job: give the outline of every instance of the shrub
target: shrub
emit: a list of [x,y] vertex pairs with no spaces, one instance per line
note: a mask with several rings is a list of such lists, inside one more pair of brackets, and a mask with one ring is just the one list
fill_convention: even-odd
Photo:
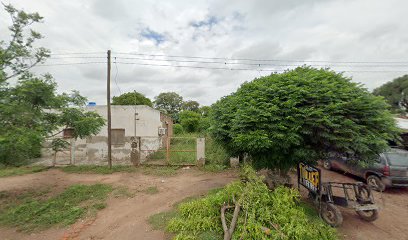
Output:
[[174,124],[173,127],[173,133],[176,135],[182,134],[184,132],[183,128],[181,124]]
[[340,74],[330,70],[307,67],[299,67],[293,70],[256,79],[251,82],[245,82],[234,94],[224,97],[212,106],[211,116],[212,120],[212,134],[228,151],[232,155],[249,154],[257,168],[264,167],[286,169],[296,165],[300,161],[311,162],[323,157],[330,152],[348,153],[357,155],[361,159],[367,160],[388,148],[388,141],[397,138],[398,131],[391,113],[387,110],[389,106],[381,97],[374,96],[359,84],[354,82]]
[[190,133],[193,132],[197,132],[199,128],[199,124],[200,122],[201,116],[199,113],[191,111],[183,111],[179,113],[179,121],[185,131]]

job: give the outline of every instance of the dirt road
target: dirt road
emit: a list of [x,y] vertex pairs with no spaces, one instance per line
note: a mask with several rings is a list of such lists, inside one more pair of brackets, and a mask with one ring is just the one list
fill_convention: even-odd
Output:
[[[0,239],[16,240],[21,239],[25,240],[32,239],[36,240],[49,239],[63,240],[74,239],[119,239],[123,240],[132,239],[152,239],[156,240],[165,239],[165,233],[161,231],[153,231],[147,222],[148,217],[156,213],[169,210],[173,204],[187,197],[205,194],[209,189],[221,187],[235,179],[237,174],[233,172],[226,172],[215,174],[202,172],[194,169],[186,170],[180,170],[176,176],[168,177],[151,176],[140,173],[117,173],[108,175],[86,174],[68,174],[56,169],[44,172],[20,176],[0,178],[0,191],[19,191],[25,189],[34,189],[51,188],[54,195],[70,185],[80,183],[84,184],[103,183],[110,184],[114,186],[125,186],[134,191],[139,191],[133,198],[109,198],[107,204],[107,208],[99,211],[95,219],[80,221],[70,227],[62,228],[54,228],[37,233],[27,234],[21,233],[9,228],[0,228]],[[381,208],[379,218],[374,222],[368,223],[360,219],[355,212],[347,209],[342,209],[344,220],[343,225],[338,229],[343,239],[362,240],[390,239],[403,240],[408,240],[408,189],[391,189],[382,194],[375,192],[375,199]],[[343,174],[322,169],[323,181],[334,181],[353,182],[359,180]],[[150,195],[140,191],[154,185],[160,191],[156,194]],[[306,191],[302,191],[302,195],[306,195]]]
[[58,191],[72,184],[82,183],[82,184],[105,183],[115,186],[126,186],[132,190],[139,191],[155,185],[160,192],[151,195],[139,192],[132,198],[125,199],[112,197],[108,200],[107,207],[98,213],[96,219],[89,221],[81,221],[67,228],[51,229],[42,232],[30,234],[24,234],[8,228],[0,228],[0,239],[18,240],[31,239],[37,240],[50,239],[119,239],[123,240],[130,239],[150,239],[154,240],[165,239],[164,231],[153,231],[147,222],[148,217],[154,214],[171,209],[173,204],[182,200],[187,197],[204,194],[211,189],[221,187],[235,179],[237,174],[233,172],[213,173],[204,173],[194,169],[180,170],[176,176],[168,177],[151,176],[138,173],[117,173],[109,175],[83,174],[69,174],[54,169],[44,172],[21,176],[2,178],[0,182],[0,191],[12,190],[17,191],[21,189],[51,187]]
[[[341,209],[343,216],[343,223],[339,230],[344,239],[359,240],[382,240],[386,239],[401,240],[408,240],[408,188],[401,188],[399,189],[390,189],[381,194],[376,191],[374,195],[376,203],[380,206],[379,217],[377,220],[371,223],[366,222],[360,219],[354,211],[347,209]],[[322,175],[323,181],[355,182],[360,180],[338,172],[329,171],[322,169]]]

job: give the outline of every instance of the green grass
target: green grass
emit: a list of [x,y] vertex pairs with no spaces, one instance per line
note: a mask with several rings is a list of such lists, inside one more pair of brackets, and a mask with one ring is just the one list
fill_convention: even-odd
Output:
[[176,216],[177,212],[175,208],[173,208],[173,209],[150,216],[148,220],[149,224],[151,225],[154,230],[165,230],[167,225],[170,220]]
[[153,186],[149,187],[146,189],[141,192],[143,192],[147,194],[154,195],[152,194],[157,194],[159,191],[157,187],[156,186]]
[[79,218],[84,217],[106,207],[105,201],[112,189],[111,185],[99,184],[93,185],[72,185],[59,195],[46,199],[42,199],[37,196],[31,195],[25,196],[19,201],[10,203],[0,211],[0,224],[8,226],[15,227],[19,230],[27,232],[46,229],[55,226],[65,226],[75,223]]
[[118,172],[128,172],[126,173],[139,172],[147,175],[164,176],[172,176],[176,174],[178,167],[172,166],[141,166],[137,167],[131,166],[112,166],[112,170],[107,166],[83,165],[73,166],[62,167],[61,170],[68,173],[89,174],[110,174]]
[[22,175],[27,174],[40,172],[49,169],[49,167],[41,166],[33,166],[27,167],[29,166],[25,166],[23,167],[0,167],[0,177],[4,177]]
[[137,170],[138,169],[133,166],[124,166],[120,165],[114,166],[113,165],[111,169],[107,166],[89,165],[75,165],[63,167],[62,166],[61,170],[68,173],[85,173],[106,174],[111,174],[117,172],[136,172]]

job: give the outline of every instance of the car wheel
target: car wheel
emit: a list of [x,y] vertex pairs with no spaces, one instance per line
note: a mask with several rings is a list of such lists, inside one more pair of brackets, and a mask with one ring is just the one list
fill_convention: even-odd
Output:
[[337,227],[341,225],[343,221],[343,219],[342,215],[340,211],[334,204],[328,203],[322,203],[321,210],[321,215],[324,221],[328,224],[333,227]]
[[385,185],[378,176],[374,175],[369,175],[366,180],[368,185],[373,189],[377,191],[381,191],[381,192],[385,190]]
[[325,160],[323,163],[323,167],[328,170],[331,170],[332,166],[331,167],[331,162],[329,160]]
[[377,219],[378,217],[378,210],[374,209],[375,210],[368,210],[360,211],[356,211],[359,216],[364,220],[370,222],[371,222]]

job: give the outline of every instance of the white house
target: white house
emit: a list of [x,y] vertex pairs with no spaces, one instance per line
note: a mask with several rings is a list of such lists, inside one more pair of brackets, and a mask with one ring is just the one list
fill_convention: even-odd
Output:
[[[148,106],[140,105],[131,106],[111,105],[112,152],[112,164],[132,164],[145,161],[148,154],[162,147],[164,138],[168,136],[172,136],[172,119],[158,111]],[[70,129],[66,129],[56,137],[63,138],[71,143],[71,146],[67,149],[54,155],[55,154],[50,145],[51,140],[44,144],[42,151],[42,156],[39,162],[42,164],[52,164],[55,157],[57,164],[88,164],[105,165],[107,162],[107,151],[108,147],[107,142],[107,126],[104,126],[96,136],[89,137],[85,139],[76,139],[71,138]],[[87,106],[87,110],[96,112],[102,116],[106,121],[107,117],[107,106]],[[134,154],[136,150],[137,154]]]

